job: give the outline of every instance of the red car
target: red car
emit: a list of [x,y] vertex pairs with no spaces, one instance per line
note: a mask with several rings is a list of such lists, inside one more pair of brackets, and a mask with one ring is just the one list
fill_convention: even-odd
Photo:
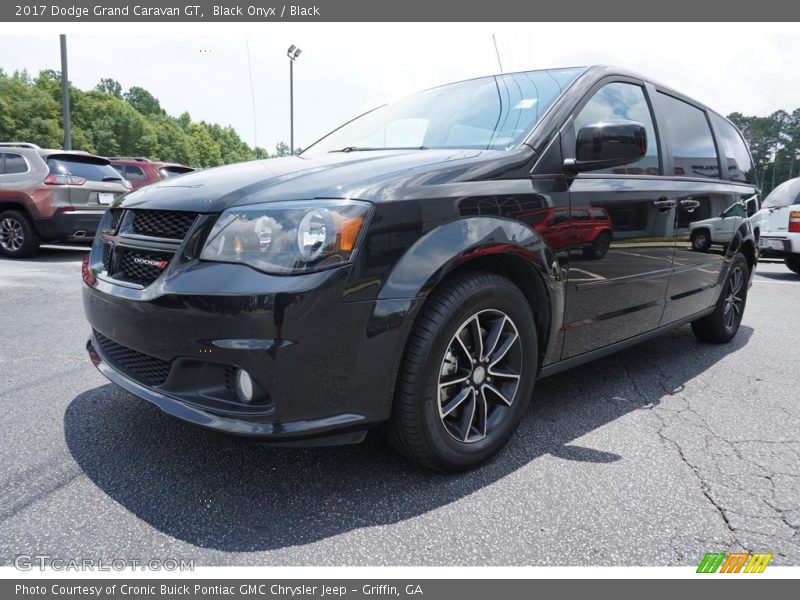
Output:
[[153,161],[142,157],[110,157],[109,160],[112,166],[132,185],[133,189],[137,189],[158,181],[193,171],[193,168],[179,164]]
[[612,222],[606,210],[599,207],[580,206],[572,208],[571,213],[568,208],[546,208],[517,215],[517,218],[528,224],[541,234],[550,247],[555,251],[570,248],[582,248],[583,253],[586,258],[597,259],[603,258],[607,252],[612,241],[613,229]]

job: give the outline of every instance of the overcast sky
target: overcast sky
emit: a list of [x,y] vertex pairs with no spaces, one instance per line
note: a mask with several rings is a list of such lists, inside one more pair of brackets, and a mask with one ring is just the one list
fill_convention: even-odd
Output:
[[[58,32],[68,33],[70,80],[81,89],[92,89],[102,76],[117,79],[125,89],[135,85],[151,91],[171,116],[187,110],[194,119],[233,125],[250,145],[255,142],[272,150],[278,141],[289,139],[287,46],[297,44],[303,51],[295,66],[295,144],[303,147],[351,117],[384,102],[430,86],[500,71],[491,35],[495,34],[505,71],[591,64],[611,64],[639,71],[711,106],[725,115],[733,111],[764,115],[779,109],[792,110],[800,106],[800,25],[796,24],[481,24],[204,24],[83,24],[73,25],[39,24],[27,26],[0,24],[0,67],[9,72],[24,68],[34,75],[41,69],[60,69]],[[256,131],[248,68],[247,42],[249,42],[255,103]]]

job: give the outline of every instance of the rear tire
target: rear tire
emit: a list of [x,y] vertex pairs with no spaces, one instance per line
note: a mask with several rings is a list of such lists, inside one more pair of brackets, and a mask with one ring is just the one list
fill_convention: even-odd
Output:
[[693,250],[703,252],[707,251],[711,246],[711,236],[707,229],[699,229],[692,232],[691,237],[691,242]]
[[527,299],[512,282],[495,274],[480,272],[465,272],[448,281],[427,301],[408,341],[400,371],[390,420],[385,427],[386,440],[400,453],[423,466],[443,472],[455,472],[474,468],[491,457],[503,447],[516,430],[532,393],[538,362],[537,338],[534,320]]
[[602,233],[593,241],[592,245],[583,249],[583,254],[585,258],[598,260],[603,258],[606,254],[610,246],[611,240],[611,236],[607,233]]
[[691,323],[692,329],[696,337],[702,341],[714,343],[726,343],[732,340],[738,331],[744,312],[747,298],[749,275],[748,261],[741,253],[737,253],[732,260],[720,297],[715,308],[714,312]]
[[39,249],[40,239],[26,215],[20,211],[8,210],[0,213],[0,254],[9,258],[25,258],[35,255]]
[[800,257],[796,256],[788,256],[783,259],[787,268],[796,274],[800,275]]

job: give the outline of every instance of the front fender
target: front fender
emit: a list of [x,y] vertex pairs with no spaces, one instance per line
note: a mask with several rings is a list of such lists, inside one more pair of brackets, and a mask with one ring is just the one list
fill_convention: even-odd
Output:
[[521,258],[532,264],[540,271],[558,273],[558,264],[552,252],[539,234],[520,222],[500,217],[471,217],[450,222],[432,230],[416,241],[394,266],[377,294],[379,299],[413,298],[427,295],[448,274],[466,262],[485,256],[497,254],[510,254]]

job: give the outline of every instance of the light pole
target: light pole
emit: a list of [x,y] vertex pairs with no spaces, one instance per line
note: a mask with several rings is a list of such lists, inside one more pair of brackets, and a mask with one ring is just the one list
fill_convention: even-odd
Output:
[[70,108],[69,85],[67,59],[67,50],[66,35],[61,33],[60,38],[61,62],[61,77],[62,99],[62,114],[64,133],[64,140],[63,144],[64,150],[71,150],[72,137],[71,134],[71,119]]
[[293,127],[293,66],[294,62],[301,53],[302,51],[294,45],[290,45],[287,51],[287,55],[289,59],[290,85],[290,154],[294,156]]

